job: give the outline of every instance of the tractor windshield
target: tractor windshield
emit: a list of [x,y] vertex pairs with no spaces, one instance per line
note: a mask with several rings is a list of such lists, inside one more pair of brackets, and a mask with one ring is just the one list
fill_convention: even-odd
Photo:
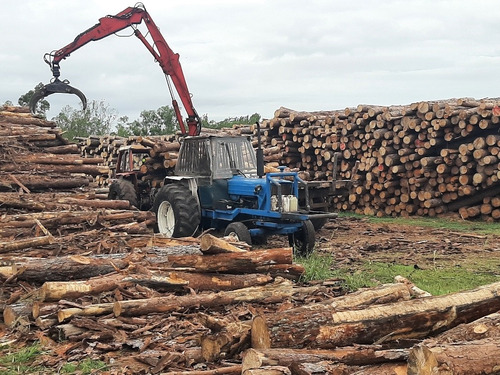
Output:
[[213,139],[214,161],[213,178],[230,178],[235,174],[241,173],[247,175],[251,175],[256,174],[256,164],[255,153],[248,139],[241,137],[237,137],[233,138],[227,138]]

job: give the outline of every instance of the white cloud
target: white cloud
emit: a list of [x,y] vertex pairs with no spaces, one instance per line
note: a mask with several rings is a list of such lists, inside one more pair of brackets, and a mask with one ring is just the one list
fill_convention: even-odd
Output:
[[[332,110],[360,104],[407,104],[414,101],[469,96],[478,97],[497,96],[496,72],[500,56],[497,2],[490,0],[469,1],[461,0],[397,0],[371,1],[311,0],[307,2],[295,0],[252,1],[145,0],[146,7],[172,49],[180,54],[185,76],[198,112],[216,120],[258,112],[268,118],[280,106],[309,110]],[[48,82],[52,74],[42,60],[43,53],[62,47],[107,14],[115,14],[133,4],[121,0],[103,1],[20,0],[4,8],[4,15],[0,30],[4,36],[0,60],[0,101],[14,100],[40,82]],[[155,108],[171,103],[163,74],[148,52],[135,37],[121,38],[111,36],[100,41],[89,43],[61,63],[62,77],[68,79],[91,99],[103,100],[122,115],[137,119],[141,110]],[[49,97],[52,106],[71,99]],[[118,34],[131,34],[129,29]]]

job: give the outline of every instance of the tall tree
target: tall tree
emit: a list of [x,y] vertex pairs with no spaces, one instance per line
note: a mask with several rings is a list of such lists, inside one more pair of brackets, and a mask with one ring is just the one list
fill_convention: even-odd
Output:
[[230,117],[218,122],[211,120],[209,121],[206,115],[202,116],[203,127],[210,128],[218,129],[226,127],[230,127],[235,124],[253,124],[258,121],[260,121],[261,116],[257,113],[253,113],[255,114],[250,115],[235,117]]
[[[31,99],[34,94],[35,91],[40,89],[43,88],[44,84],[40,82],[41,83],[37,84],[33,90],[30,90],[26,93],[20,96],[18,100],[18,104],[21,106],[28,106]],[[50,105],[48,101],[44,99],[40,100],[37,104],[36,113],[41,115],[46,118],[46,112],[50,109]]]
[[168,106],[163,106],[155,110],[145,110],[141,112],[139,120],[135,120],[127,124],[119,123],[118,127],[118,131],[124,131],[134,135],[156,135],[173,134],[178,128],[174,109]]
[[64,130],[67,138],[71,140],[77,137],[87,137],[91,135],[102,135],[110,133],[111,127],[116,118],[116,111],[110,107],[102,101],[99,102],[94,100],[88,103],[86,110],[75,109],[70,106],[66,106],[62,110],[54,119],[54,120],[59,127]]

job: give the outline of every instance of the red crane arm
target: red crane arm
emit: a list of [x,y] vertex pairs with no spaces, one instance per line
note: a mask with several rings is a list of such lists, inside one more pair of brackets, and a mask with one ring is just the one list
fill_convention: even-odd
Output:
[[[172,103],[182,133],[186,134],[184,122],[177,102],[174,98],[168,77],[172,80],[177,92],[188,115],[186,120],[188,127],[188,135],[199,135],[201,128],[201,120],[194,108],[185,78],[179,60],[179,54],[173,52],[162,35],[149,14],[141,4],[140,6],[130,7],[113,16],[108,16],[101,18],[97,24],[80,34],[68,45],[50,54],[46,55],[45,60],[50,66],[54,76],[57,80],[60,74],[59,69],[59,62],[67,57],[74,51],[80,48],[91,41],[97,41],[128,27],[133,27],[135,36],[140,39],[159,64],[163,71],[167,76],[167,82],[172,98]],[[152,45],[145,37],[134,25],[140,24],[143,20],[153,41]]]

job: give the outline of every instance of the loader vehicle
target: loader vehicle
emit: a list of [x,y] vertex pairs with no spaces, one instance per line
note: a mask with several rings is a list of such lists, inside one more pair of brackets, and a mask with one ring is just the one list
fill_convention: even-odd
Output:
[[[125,147],[120,150],[114,181],[110,186],[109,199],[128,199],[136,208],[153,210],[156,214],[158,232],[170,237],[193,236],[199,229],[214,228],[248,243],[264,241],[270,235],[287,235],[290,243],[300,254],[308,254],[313,250],[315,242],[315,230],[336,214],[328,211],[333,196],[338,193],[335,179],[328,182],[304,182],[295,171],[287,171],[281,166],[278,172],[264,173],[263,154],[259,135],[257,151],[253,149],[251,140],[246,137],[232,137],[200,136],[201,120],[194,107],[179,60],[179,55],[172,51],[144,6],[140,3],[117,14],[101,18],[97,24],[80,34],[68,45],[44,56],[45,62],[49,65],[53,75],[52,82],[35,92],[29,105],[33,114],[36,110],[38,101],[54,93],[66,93],[75,94],[81,98],[84,110],[87,98],[81,91],[69,85],[69,81],[60,79],[60,62],[72,53],[91,41],[96,41],[129,27],[157,61],[165,75],[181,134],[185,136],[182,141],[174,176],[167,176],[161,188],[152,187],[147,181],[142,179],[139,161],[149,152],[139,147]],[[174,95],[173,84],[187,114],[185,123]],[[136,27],[143,22],[153,43]],[[260,136],[259,123],[257,132]]]

